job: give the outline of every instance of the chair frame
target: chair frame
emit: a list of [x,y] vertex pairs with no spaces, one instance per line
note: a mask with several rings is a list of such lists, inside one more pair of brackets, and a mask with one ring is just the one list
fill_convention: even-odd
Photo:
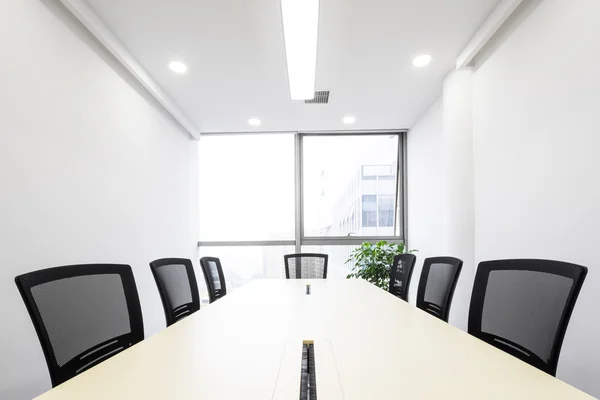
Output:
[[[209,297],[209,302],[212,303],[217,300],[223,297],[227,294],[226,285],[221,263],[219,258],[215,257],[201,257],[200,262],[208,291]],[[214,292],[216,292],[212,278],[212,276],[208,262],[215,262],[217,266],[217,270],[222,289],[221,287],[222,293],[218,295]]]
[[[327,279],[328,265],[328,255],[320,253],[296,253],[290,254],[284,256],[285,271],[286,275],[286,279],[291,279],[290,276],[289,263],[289,259],[292,258],[296,259],[297,258],[301,259],[305,257],[321,258],[324,259],[323,279]],[[297,279],[303,279],[301,278],[294,278]]]
[[[449,314],[454,294],[462,268],[463,261],[457,258],[451,257],[431,257],[424,260],[423,268],[421,273],[417,295],[417,307],[422,310],[432,315],[441,319],[446,322],[448,322]],[[425,296],[429,273],[433,264],[449,264],[456,267],[455,273],[452,280],[448,296],[445,300],[445,306],[440,309],[438,305],[431,303],[425,301]]]
[[[117,354],[121,351],[143,340],[144,333],[142,313],[137,288],[132,270],[129,265],[113,264],[88,264],[86,265],[72,265],[50,268],[31,272],[17,276],[15,282],[22,297],[35,329],[45,357],[53,388],[84,371]],[[70,360],[61,367],[56,361],[50,339],[38,308],[31,292],[31,288],[41,284],[64,279],[92,275],[104,275],[106,274],[116,274],[120,275],[128,310],[131,332],[105,341],[87,350]],[[88,359],[93,353],[96,358]]]
[[[481,262],[478,267],[473,288],[473,292],[471,300],[468,324],[468,332],[482,340],[555,377],[562,345],[569,321],[588,271],[587,267],[558,261],[531,259],[515,259],[513,260],[501,260]],[[567,297],[554,339],[549,362],[544,361],[528,349],[507,339],[481,331],[484,301],[490,272],[499,270],[520,271],[531,271],[547,273],[566,277],[573,280],[573,284]]]
[[[402,254],[397,254],[394,259],[390,272],[389,293],[407,302],[413,272],[416,261],[416,255],[408,253],[404,253]],[[397,268],[399,261],[403,258],[408,258],[413,261],[410,261],[409,269],[404,290],[404,295],[398,294],[396,289],[393,284],[393,280],[392,279],[394,270]]]
[[[188,259],[178,258],[163,258],[151,262],[150,267],[160,295],[164,311],[166,323],[167,327],[172,325],[179,320],[192,314],[200,309],[200,300],[197,282],[193,266],[192,261]],[[160,268],[169,265],[184,265],[186,270],[192,299],[191,303],[187,303],[177,307],[173,307],[170,303],[166,289],[162,284],[157,271]]]

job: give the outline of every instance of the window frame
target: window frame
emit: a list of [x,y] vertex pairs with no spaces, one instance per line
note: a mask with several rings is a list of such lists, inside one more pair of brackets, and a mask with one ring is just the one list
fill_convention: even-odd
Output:
[[[270,134],[293,134],[295,138],[294,154],[295,170],[294,176],[295,184],[295,238],[291,240],[274,240],[252,241],[239,240],[231,241],[198,241],[198,247],[269,246],[294,246],[296,251],[300,253],[303,246],[346,246],[359,245],[365,242],[375,243],[382,240],[394,243],[406,242],[407,231],[406,158],[406,138],[407,130],[380,130],[374,131],[363,130],[359,131],[325,131],[265,132],[216,133],[206,134],[212,136],[231,135]],[[305,137],[318,136],[371,136],[374,135],[398,135],[398,142],[396,180],[396,195],[394,213],[394,236],[306,236],[304,232],[304,206],[303,145]]]

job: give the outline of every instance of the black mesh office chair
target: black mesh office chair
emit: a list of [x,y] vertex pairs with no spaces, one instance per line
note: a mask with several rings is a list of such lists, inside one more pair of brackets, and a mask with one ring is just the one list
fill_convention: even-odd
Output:
[[417,307],[447,322],[455,288],[461,271],[463,262],[459,259],[451,257],[437,257],[425,259],[419,283],[417,295]]
[[587,273],[587,267],[555,261],[541,260],[500,260],[480,263],[476,274],[470,308],[468,327],[469,333],[494,346],[554,376],[563,340],[571,314]]
[[202,267],[209,296],[209,301],[211,303],[226,295],[226,286],[221,264],[219,258],[211,257],[204,257],[200,259],[201,267]]
[[17,276],[15,281],[29,313],[41,344],[47,363],[53,388],[144,339],[142,314],[134,278],[131,267],[127,265],[97,264],[94,265],[76,265],[45,269]]
[[390,279],[389,292],[394,295],[406,301],[407,301],[408,291],[413,270],[416,260],[416,256],[412,254],[400,254],[395,256],[391,270]]
[[286,279],[327,279],[328,255],[324,254],[310,253],[300,253],[298,254],[290,254],[284,256]]
[[164,309],[167,327],[188,316],[200,309],[200,303],[197,283],[192,263],[190,259],[169,258],[156,260],[150,263],[151,270],[157,285]]

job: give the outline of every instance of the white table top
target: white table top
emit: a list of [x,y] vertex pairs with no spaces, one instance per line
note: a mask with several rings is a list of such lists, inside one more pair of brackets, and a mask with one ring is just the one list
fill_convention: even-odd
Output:
[[[363,281],[355,280],[262,280],[253,282],[154,336],[40,396],[38,400],[225,399],[238,400],[299,399],[302,340],[314,340],[318,397],[322,400],[451,399],[501,400],[536,399],[592,399],[588,395],[419,310],[413,306]],[[306,282],[312,285],[312,295],[305,295]]]

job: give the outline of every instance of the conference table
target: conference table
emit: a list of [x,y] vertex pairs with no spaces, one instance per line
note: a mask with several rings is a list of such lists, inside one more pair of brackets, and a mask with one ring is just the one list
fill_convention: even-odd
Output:
[[[588,395],[471,336],[362,280],[256,280],[202,309],[198,312],[40,396],[39,400],[211,399],[276,400],[299,399],[303,342],[313,342],[317,398],[321,400],[452,399],[571,399],[592,399]],[[305,289],[310,284],[310,295]]]

